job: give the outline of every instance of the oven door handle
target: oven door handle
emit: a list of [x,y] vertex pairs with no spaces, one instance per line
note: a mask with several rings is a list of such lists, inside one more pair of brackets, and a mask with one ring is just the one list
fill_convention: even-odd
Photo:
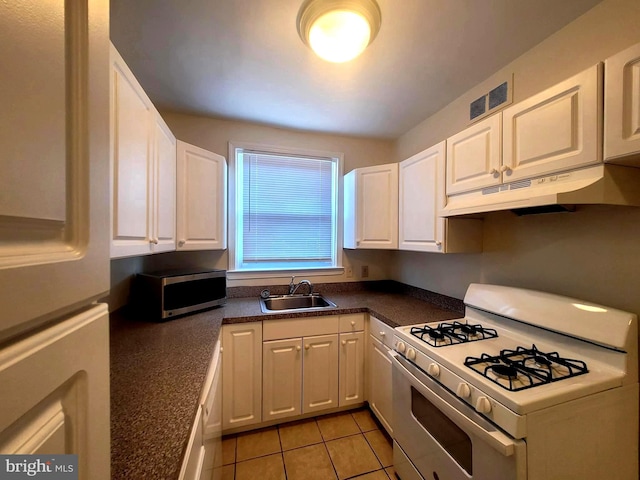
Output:
[[[463,402],[411,364],[405,365],[406,360],[394,350],[389,352],[395,368],[406,377],[410,384],[447,416],[461,427],[464,431],[474,434],[504,456],[509,456],[513,455],[516,447],[521,441],[512,438],[498,430],[490,423],[473,410],[468,413],[477,418],[473,420],[469,415],[451,405],[451,403],[460,404],[461,408],[469,410],[473,408]],[[432,387],[427,387],[424,383],[430,383]],[[447,396],[450,400],[446,400]]]

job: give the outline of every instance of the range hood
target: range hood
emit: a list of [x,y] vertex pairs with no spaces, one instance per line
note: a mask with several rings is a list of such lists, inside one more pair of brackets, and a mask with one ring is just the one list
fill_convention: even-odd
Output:
[[599,164],[591,167],[530,179],[519,180],[471,192],[448,196],[445,208],[439,213],[444,217],[449,217],[506,210],[514,210],[517,214],[570,210],[576,205],[617,205],[640,206],[640,168],[612,165]]

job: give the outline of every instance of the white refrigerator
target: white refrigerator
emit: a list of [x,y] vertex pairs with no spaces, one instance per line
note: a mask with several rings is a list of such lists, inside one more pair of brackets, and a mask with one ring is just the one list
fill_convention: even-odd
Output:
[[96,302],[109,291],[109,5],[107,0],[48,1],[24,0],[0,3],[0,111],[0,454],[78,454],[78,476],[82,479],[102,480],[110,478],[109,393],[109,330],[107,306]]

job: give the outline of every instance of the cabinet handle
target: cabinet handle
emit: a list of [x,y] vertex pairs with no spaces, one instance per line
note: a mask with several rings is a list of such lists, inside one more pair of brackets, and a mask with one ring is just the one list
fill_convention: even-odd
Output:
[[343,340],[342,343],[343,346],[346,346],[347,342],[346,340]]
[[435,243],[437,247],[441,247],[442,246],[442,242],[440,241],[436,241]]
[[296,351],[299,351],[297,352],[301,351],[301,347],[300,346],[296,346]]
[[310,345],[308,344],[305,345],[305,350],[309,350],[310,349]]
[[183,246],[184,246],[186,242],[184,241],[186,240],[181,240],[178,242],[178,246],[182,247]]
[[158,239],[154,238],[153,238],[149,240],[150,243],[156,245],[158,244]]
[[384,337],[386,334],[386,332],[382,331],[379,332],[380,336]]
[[492,168],[489,173],[492,175],[495,175],[499,173],[498,169]]
[[502,165],[500,169],[501,172],[506,173],[511,172],[512,169],[508,166],[506,165]]
[[350,323],[353,328],[356,324],[356,322],[355,321],[351,321]]

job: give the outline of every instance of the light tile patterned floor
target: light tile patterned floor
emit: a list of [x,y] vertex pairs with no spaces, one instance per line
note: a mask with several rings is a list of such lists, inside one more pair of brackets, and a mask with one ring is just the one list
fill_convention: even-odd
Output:
[[392,441],[367,408],[353,411],[317,417],[250,432],[224,437],[222,447],[222,465],[218,467],[223,480],[344,480],[350,479],[367,480],[395,480],[392,462]]

